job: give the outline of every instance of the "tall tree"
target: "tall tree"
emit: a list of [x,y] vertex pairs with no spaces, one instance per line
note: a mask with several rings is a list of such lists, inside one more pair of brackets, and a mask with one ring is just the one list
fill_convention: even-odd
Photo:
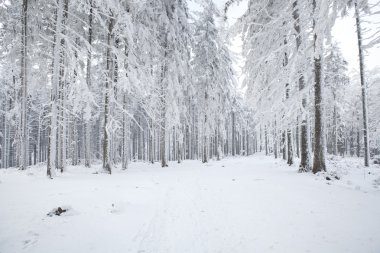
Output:
[[315,111],[314,128],[314,149],[313,170],[313,174],[322,171],[326,171],[325,150],[324,122],[323,107],[323,75],[322,73],[323,69],[322,65],[323,49],[324,38],[323,29],[323,23],[322,19],[325,18],[328,13],[328,1],[320,0],[322,1],[313,0],[313,30],[314,52],[313,60],[314,68],[314,107]]
[[364,62],[363,43],[361,23],[359,6],[356,0],[354,4],[355,8],[355,15],[357,31],[358,46],[359,56],[360,78],[361,88],[362,101],[363,123],[363,127],[364,149],[364,164],[367,168],[369,165],[370,152],[369,149],[369,134],[368,129],[367,94],[367,88],[365,76]]
[[49,146],[48,150],[47,173],[48,177],[52,178],[55,174],[55,171],[57,163],[57,159],[56,155],[57,149],[57,130],[58,98],[58,90],[62,73],[62,67],[63,47],[63,39],[62,34],[64,27],[63,28],[64,20],[64,0],[58,0],[57,4],[55,26],[55,31],[53,55],[53,66],[51,96],[51,106],[49,130]]
[[112,42],[114,38],[113,33],[115,18],[111,9],[110,14],[108,18],[107,44],[106,57],[106,76],[105,81],[104,104],[104,108],[103,143],[103,169],[110,174],[112,171],[110,161],[110,156],[109,151],[110,153],[109,125],[110,109],[109,110],[110,104],[110,99],[111,85],[113,73],[113,61],[112,48],[113,44]]
[[[91,83],[91,77],[92,51],[93,29],[93,0],[90,0],[89,3],[88,27],[88,49],[87,58],[86,81],[88,89],[91,89],[92,84]],[[91,107],[89,106],[86,111],[86,116],[85,114],[86,121],[85,134],[85,166],[90,168],[91,164],[91,111]]]
[[[301,157],[299,168],[299,172],[307,172],[311,170],[310,163],[309,140],[309,135],[308,131],[309,129],[307,115],[306,111],[307,109],[307,99],[305,95],[301,95],[301,115],[300,148],[300,159]],[[301,22],[300,9],[300,5],[297,0],[293,2],[293,11],[292,15],[294,20],[294,29],[296,33],[296,49],[298,54],[299,60],[305,52],[302,50],[305,48],[303,40],[303,34],[301,30]],[[302,94],[305,89],[305,80],[304,75],[302,67],[298,74],[298,83],[299,90]],[[301,59],[300,61],[300,67],[301,65]]]
[[23,170],[27,168],[28,162],[28,148],[29,144],[28,139],[28,120],[27,122],[28,104],[27,102],[28,98],[28,89],[27,74],[28,76],[27,70],[28,66],[27,57],[28,59],[27,52],[27,46],[28,48],[27,39],[28,21],[27,17],[28,13],[28,0],[23,0],[22,7],[22,11],[21,18],[22,16],[21,53],[21,70],[20,75],[21,87],[20,98],[21,102],[20,133],[20,146],[21,150],[20,159],[20,168]]

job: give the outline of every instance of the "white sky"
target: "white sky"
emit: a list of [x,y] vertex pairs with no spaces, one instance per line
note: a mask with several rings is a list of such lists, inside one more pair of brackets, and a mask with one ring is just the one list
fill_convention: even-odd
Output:
[[[349,70],[358,70],[359,66],[358,59],[358,50],[356,29],[356,25],[354,15],[352,11],[347,17],[338,19],[332,31],[333,36],[335,41],[337,41],[341,49],[344,56],[348,62],[349,66]],[[365,51],[365,62],[367,69],[372,69],[376,67],[380,67],[380,49],[378,44],[378,46]],[[371,17],[370,20],[373,22],[380,22],[380,15],[377,15],[377,17]],[[368,27],[364,21],[363,26],[364,28]],[[369,20],[367,17],[366,20]]]
[[[332,31],[333,38],[339,45],[345,58],[348,62],[350,72],[359,70],[358,63],[358,55],[357,40],[355,20],[353,16],[354,16],[352,11],[347,17],[338,19]],[[377,45],[377,47],[367,50],[366,53],[365,62],[367,69],[372,69],[376,67],[380,67],[380,45]],[[247,7],[248,0],[243,0],[238,6],[235,4],[229,9],[228,16],[230,23],[234,23],[245,11]],[[377,22],[377,29],[380,29],[380,15],[370,17],[370,19],[366,17],[366,21]],[[242,42],[234,39],[232,47],[232,51],[236,52],[240,51],[238,49]],[[222,9],[226,0],[214,0],[215,3]],[[237,69],[236,68],[238,76],[242,73]],[[238,60],[238,65],[241,65],[242,60]],[[372,3],[376,2],[376,0],[371,0],[368,2]],[[190,8],[194,5],[190,2]],[[363,24],[365,29],[366,24]]]

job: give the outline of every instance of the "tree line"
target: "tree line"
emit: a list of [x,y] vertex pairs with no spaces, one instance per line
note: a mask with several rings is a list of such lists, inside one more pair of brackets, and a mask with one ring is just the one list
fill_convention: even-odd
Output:
[[250,131],[253,122],[249,121],[249,112],[240,94],[236,92],[236,83],[233,73],[227,35],[217,24],[218,11],[212,1],[199,1],[202,11],[190,16],[186,0],[119,1],[75,0],[24,0],[20,2],[6,1],[1,4],[1,79],[2,88],[1,95],[1,168],[16,167],[24,169],[33,164],[46,162],[48,176],[52,178],[57,170],[63,172],[68,164],[74,165],[83,164],[89,168],[95,161],[102,161],[102,168],[109,174],[118,163],[126,170],[129,160],[160,161],[163,167],[167,166],[168,160],[199,159],[205,162],[212,158],[221,159],[224,155],[253,153],[253,137]]
[[[379,91],[377,71],[370,72],[365,67],[365,49],[378,43],[377,29],[362,29],[362,19],[379,13],[377,9],[379,4],[361,0],[337,0],[281,1],[271,0],[265,1],[249,0],[248,9],[235,25],[235,30],[242,34],[243,46],[243,53],[246,59],[244,70],[245,75],[246,97],[254,111],[253,119],[256,123],[255,131],[260,141],[260,149],[276,158],[281,156],[291,166],[294,162],[294,157],[300,157],[299,172],[315,172],[326,171],[326,153],[364,157],[364,165],[369,166],[370,156],[379,155],[379,129],[376,125],[380,121],[377,109],[379,105],[378,99]],[[352,11],[355,18],[359,61],[359,79],[348,77],[347,63],[332,37],[331,32],[337,18],[351,15]],[[225,13],[232,4],[240,1],[231,0],[226,2]]]
[[[91,166],[101,160],[104,172],[110,173],[119,164],[126,170],[130,161],[160,162],[162,167],[168,166],[168,162],[195,159],[205,162],[231,155],[249,155],[260,150],[284,159],[291,165],[295,156],[301,157],[299,172],[326,170],[326,153],[363,156],[368,167],[370,153],[379,154],[378,116],[371,109],[379,106],[374,96],[367,97],[369,80],[374,83],[379,79],[365,77],[363,45],[359,42],[361,102],[351,96],[358,84],[347,76],[347,64],[336,45],[332,43],[326,50],[324,43],[330,40],[330,30],[339,14],[344,15],[351,6],[355,10],[358,40],[362,41],[360,13],[367,13],[371,7],[366,1],[326,0],[301,1],[249,0],[247,12],[228,30],[227,20],[211,0],[195,1],[201,9],[191,14],[186,0],[149,0],[141,1],[119,0],[19,0],[0,2],[0,56],[1,168],[18,167],[25,170],[30,165],[45,162],[48,176],[52,179],[57,171],[63,172],[68,164]],[[244,68],[246,93],[242,94],[237,88],[229,45],[231,36],[241,35],[246,63]],[[379,94],[379,89],[371,85],[372,94]],[[235,1],[226,2],[225,13]]]

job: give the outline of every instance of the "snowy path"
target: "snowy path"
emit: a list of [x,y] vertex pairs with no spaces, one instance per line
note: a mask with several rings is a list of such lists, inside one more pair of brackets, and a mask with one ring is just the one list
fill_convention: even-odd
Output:
[[[254,157],[229,159],[204,165],[197,161],[185,161],[183,165],[171,164],[168,169],[141,163],[133,164],[127,172],[120,172],[112,175],[92,174],[83,168],[70,168],[68,172],[53,180],[45,180],[43,168],[32,169],[33,173],[16,171],[0,171],[0,253],[27,252],[85,252],[182,253],[220,253],[287,252],[380,253],[380,191],[375,189],[369,190],[355,190],[355,186],[346,186],[341,181],[328,185],[325,180],[309,174],[296,174],[296,167],[286,167],[279,161],[259,155]],[[67,205],[72,207],[68,214],[60,217],[47,217],[46,213],[55,207]]]

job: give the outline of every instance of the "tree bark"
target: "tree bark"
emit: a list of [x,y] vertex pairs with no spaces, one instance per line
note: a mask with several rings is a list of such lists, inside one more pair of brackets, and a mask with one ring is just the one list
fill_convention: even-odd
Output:
[[28,0],[23,0],[22,9],[22,24],[21,47],[21,73],[20,77],[21,81],[21,118],[20,125],[21,123],[20,136],[21,147],[20,164],[20,169],[25,170],[28,165],[28,131],[27,112],[28,108],[27,107],[28,89],[27,82],[27,18],[28,4]]
[[232,148],[232,156],[235,156],[236,152],[236,146],[235,142],[236,144],[235,133],[235,112],[232,112],[232,132],[231,136],[232,136],[231,142]]
[[126,109],[127,111],[127,96],[126,92],[124,92],[123,97],[123,126],[122,133],[123,131],[122,142],[122,168],[123,170],[127,169],[128,165],[128,141],[129,131],[128,127],[129,123],[127,116]]
[[61,58],[63,53],[62,50],[62,43],[60,43],[62,38],[63,14],[64,0],[58,0],[57,7],[56,21],[55,38],[53,64],[52,82],[51,95],[51,114],[49,130],[49,142],[47,168],[47,176],[51,178],[55,175],[56,163],[57,132],[57,123],[58,101],[58,93],[59,81]]
[[338,149],[338,139],[337,122],[337,111],[335,97],[335,91],[333,95],[334,99],[333,116],[333,154],[336,155],[337,155]]
[[[309,140],[308,135],[309,137],[308,129],[309,129],[307,117],[306,113],[307,107],[307,101],[306,97],[302,94],[301,105],[301,116],[300,147],[300,153],[301,159],[299,167],[299,172],[306,172],[310,171],[309,146]],[[301,31],[299,10],[298,5],[298,1],[293,1],[293,10],[294,28],[297,34],[296,41],[297,52],[299,52],[301,48],[302,42],[302,37]],[[303,73],[299,73],[298,85],[301,92],[304,90],[305,86],[304,76]]]
[[356,137],[357,141],[356,139],[357,144],[356,149],[356,153],[357,157],[360,157],[360,152],[361,148],[360,143],[360,132],[358,128],[357,133],[357,139]]
[[163,167],[167,167],[166,152],[166,100],[164,84],[164,76],[166,73],[166,63],[162,68],[163,73],[161,88],[161,122],[160,127],[161,125],[160,134],[160,152],[161,166]]
[[65,41],[64,37],[66,34],[66,26],[68,15],[68,0],[64,0],[63,8],[64,8],[63,12],[62,25],[62,37],[59,42],[61,45],[61,53],[59,70],[58,93],[58,116],[57,120],[58,124],[58,133],[57,138],[58,136],[57,155],[57,167],[60,171],[62,173],[64,169],[65,165],[65,145],[66,137],[65,139],[66,131],[66,124],[65,105],[65,101],[66,97],[65,90],[66,83],[65,76],[65,60],[66,56],[65,45]]
[[364,164],[367,168],[369,165],[370,153],[369,149],[368,126],[367,103],[367,91],[365,79],[364,60],[363,48],[362,43],[362,36],[361,23],[359,9],[359,8],[356,1],[355,4],[355,11],[357,31],[358,47],[359,53],[360,75],[361,85],[362,99],[363,121],[363,127],[364,149]]
[[315,109],[315,113],[314,142],[314,151],[313,170],[313,174],[321,171],[326,171],[325,156],[323,136],[324,132],[323,120],[322,97],[322,78],[321,80],[322,75],[321,56],[314,58],[314,68],[315,76],[314,87],[315,105],[314,103]]
[[[322,101],[323,97],[322,86],[322,69],[323,43],[323,39],[322,35],[317,33],[316,26],[316,20],[314,16],[313,24],[314,42],[314,100],[315,114],[314,137],[314,149],[313,170],[313,174],[322,171],[326,171],[325,154],[324,132],[323,111],[323,106]],[[316,5],[316,0],[313,0],[313,15],[315,16]]]
[[267,131],[267,127],[265,124],[265,128],[264,132],[265,131],[264,135],[265,141],[265,152],[267,156],[269,155],[268,146],[268,138]]
[[293,156],[292,139],[292,133],[290,129],[288,129],[287,134],[287,147],[288,145],[287,152],[288,150],[287,159],[287,163],[288,165],[292,165],[293,163]]
[[283,160],[287,160],[286,157],[286,134],[284,130],[282,133],[282,141],[281,145],[282,149],[282,156]]
[[104,120],[103,133],[104,137],[103,142],[103,170],[110,174],[112,173],[109,156],[109,147],[110,143],[108,129],[109,110],[109,106],[110,86],[111,86],[113,70],[112,65],[113,59],[111,49],[111,45],[113,37],[112,33],[115,20],[112,14],[109,18],[108,25],[107,47],[106,60],[107,58],[106,69],[107,75],[105,85],[105,91],[104,114]]
[[[91,81],[91,70],[92,48],[93,24],[93,9],[92,0],[90,0],[89,26],[88,31],[88,42],[89,46],[87,56],[87,60],[86,79],[87,87],[90,91],[92,86]],[[89,106],[86,117],[85,126],[85,167],[91,167],[91,143],[90,138],[91,140],[91,110],[90,106]]]
[[273,132],[274,132],[273,136],[273,140],[274,148],[273,146],[274,152],[274,156],[276,160],[278,157],[278,149],[277,145],[278,147],[277,132],[277,126],[276,117],[275,115],[274,128]]

